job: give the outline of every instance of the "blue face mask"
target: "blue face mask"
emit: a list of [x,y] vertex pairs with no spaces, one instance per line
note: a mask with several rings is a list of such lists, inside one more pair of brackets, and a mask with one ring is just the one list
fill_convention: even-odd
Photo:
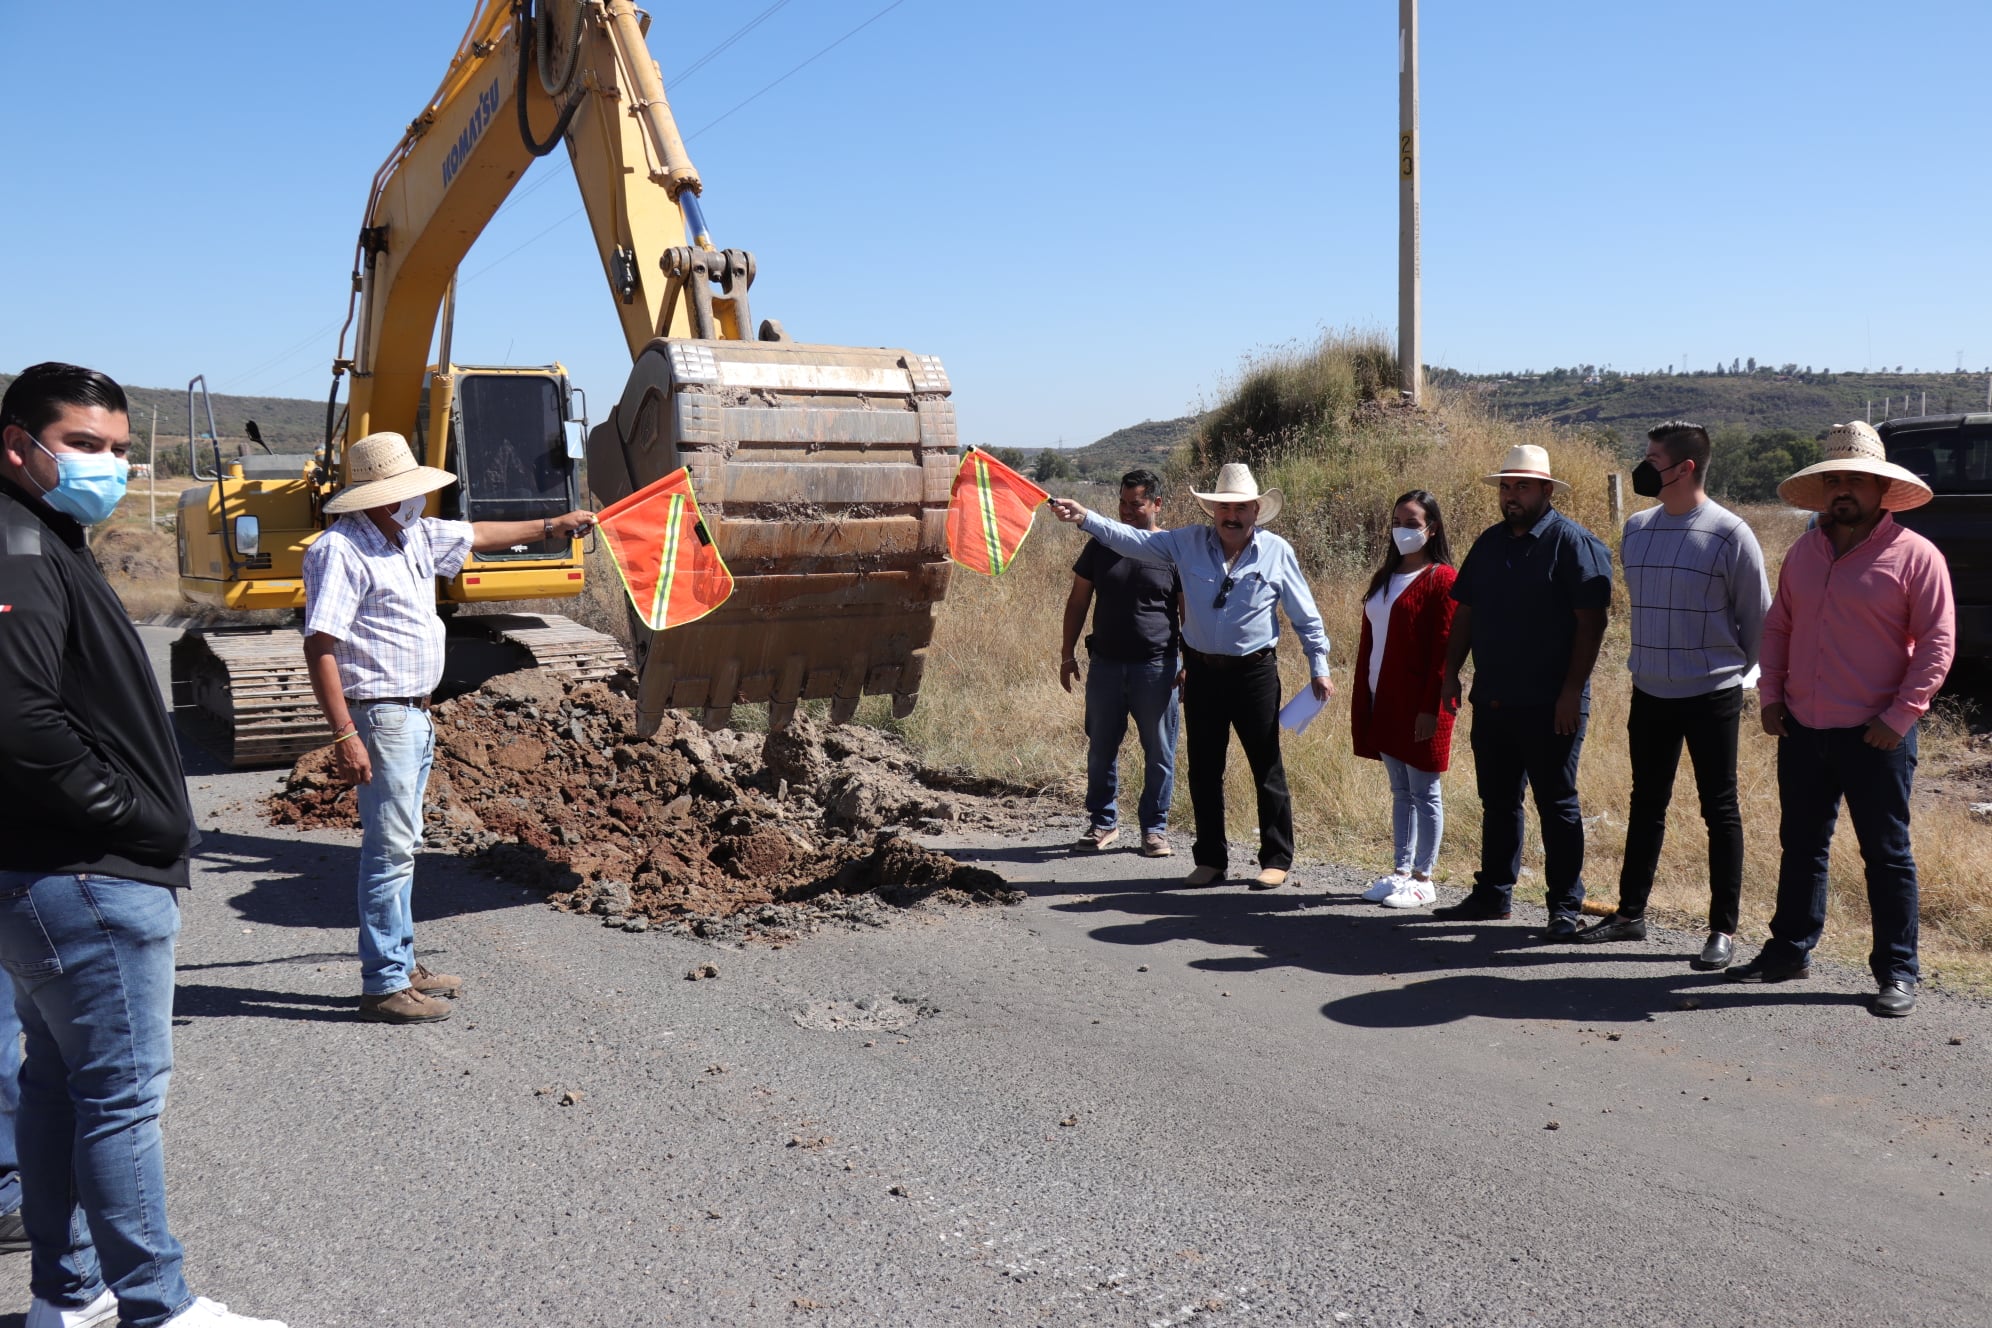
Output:
[[30,434],[37,447],[56,461],[59,479],[55,488],[43,490],[43,497],[50,507],[71,517],[86,526],[99,523],[110,515],[126,493],[129,463],[111,453],[53,452]]

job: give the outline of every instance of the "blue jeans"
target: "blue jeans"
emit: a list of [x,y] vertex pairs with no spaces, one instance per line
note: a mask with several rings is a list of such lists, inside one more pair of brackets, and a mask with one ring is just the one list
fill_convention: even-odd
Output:
[[1577,733],[1563,736],[1554,731],[1553,706],[1502,707],[1474,705],[1471,742],[1482,809],[1482,862],[1472,894],[1507,905],[1520,871],[1524,828],[1523,797],[1532,790],[1544,846],[1546,900],[1551,917],[1578,918],[1585,892],[1582,873],[1586,845],[1575,780],[1589,715],[1580,715]]
[[1395,871],[1429,877],[1437,857],[1443,831],[1444,817],[1440,774],[1417,769],[1387,755],[1381,755],[1393,797],[1392,817]]
[[359,954],[362,968],[362,991],[368,995],[390,994],[409,986],[415,961],[412,898],[415,853],[423,834],[423,798],[434,755],[434,730],[428,711],[402,704],[383,702],[354,706],[352,718],[372,762],[372,779],[356,789],[362,836],[358,875]]
[[1863,728],[1811,729],[1788,717],[1778,746],[1781,858],[1776,908],[1764,954],[1779,963],[1805,959],[1823,934],[1827,915],[1829,847],[1844,796],[1863,858],[1873,931],[1870,966],[1877,983],[1918,980],[1918,880],[1910,841],[1910,792],[1918,757],[1918,729],[1913,726],[1892,752],[1866,745]]
[[171,1072],[174,941],[180,922],[178,902],[170,888],[111,877],[0,871],[0,959],[12,980],[16,1009],[27,1038],[18,1124],[24,1220],[31,1246],[31,1289],[35,1296],[64,1308],[87,1304],[108,1286],[118,1297],[121,1325],[150,1328],[186,1308],[192,1300],[182,1276],[182,1248],[168,1231],[160,1117]]
[[18,1147],[16,1139],[16,1122],[20,1098],[19,1073],[21,1062],[21,1026],[9,988],[0,992],[0,1215],[12,1213],[21,1207],[21,1189],[18,1168]]
[[1144,780],[1139,805],[1140,830],[1144,833],[1164,831],[1173,791],[1175,749],[1179,727],[1179,712],[1173,690],[1178,661],[1173,653],[1153,660],[1127,662],[1092,655],[1085,687],[1086,727],[1089,743],[1086,807],[1092,828],[1102,830],[1117,826],[1118,756],[1131,715],[1144,755]]

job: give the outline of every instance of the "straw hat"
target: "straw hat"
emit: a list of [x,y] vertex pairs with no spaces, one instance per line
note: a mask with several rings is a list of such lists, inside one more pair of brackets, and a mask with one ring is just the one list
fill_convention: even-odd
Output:
[[1260,506],[1255,525],[1266,525],[1275,520],[1283,508],[1284,499],[1282,491],[1276,488],[1261,491],[1248,466],[1242,463],[1227,463],[1221,467],[1212,492],[1192,491],[1193,495],[1209,514],[1215,515],[1211,504],[1221,502],[1258,502]]
[[1567,482],[1553,477],[1547,452],[1541,446],[1522,444],[1510,448],[1500,471],[1483,477],[1483,482],[1497,486],[1502,478],[1527,478],[1544,480],[1560,489],[1567,490],[1571,487]]
[[379,432],[364,436],[347,450],[348,485],[323,505],[327,514],[340,514],[398,503],[406,499],[440,490],[455,482],[456,477],[449,471],[418,464],[404,436],[394,432]]
[[1804,468],[1779,484],[1779,496],[1794,507],[1817,512],[1825,509],[1825,487],[1820,477],[1828,473],[1866,473],[1890,480],[1880,506],[1887,511],[1901,511],[1918,507],[1931,500],[1933,492],[1927,482],[1908,469],[1887,460],[1884,446],[1876,431],[1863,420],[1833,426],[1822,445],[1822,461]]

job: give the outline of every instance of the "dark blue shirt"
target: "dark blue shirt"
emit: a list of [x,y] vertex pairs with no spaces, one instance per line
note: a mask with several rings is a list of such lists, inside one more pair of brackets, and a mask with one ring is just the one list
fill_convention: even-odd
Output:
[[[1553,706],[1567,677],[1576,631],[1575,610],[1608,609],[1613,586],[1610,550],[1592,534],[1551,507],[1529,531],[1516,537],[1503,522],[1479,536],[1459,569],[1451,596],[1472,609],[1471,654],[1474,665],[1470,701],[1508,706]],[[1588,678],[1584,690],[1584,708],[1588,711]]]
[[1176,654],[1179,637],[1177,603],[1180,585],[1174,570],[1123,556],[1094,539],[1088,541],[1072,568],[1075,575],[1091,583],[1095,593],[1091,634],[1085,639],[1090,655],[1122,662],[1141,662]]

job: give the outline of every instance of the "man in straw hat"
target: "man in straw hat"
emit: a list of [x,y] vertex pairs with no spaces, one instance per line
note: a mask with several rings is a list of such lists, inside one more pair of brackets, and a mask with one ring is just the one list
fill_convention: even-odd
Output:
[[1575,782],[1589,711],[1589,683],[1605,630],[1611,594],[1611,554],[1602,541],[1552,507],[1554,492],[1569,485],[1553,477],[1547,452],[1537,445],[1511,447],[1501,470],[1483,479],[1498,489],[1503,521],[1479,536],[1459,570],[1452,593],[1456,603],[1440,703],[1455,712],[1461,699],[1460,673],[1470,651],[1474,664],[1471,742],[1483,811],[1481,868],[1465,901],[1432,911],[1437,919],[1477,921],[1506,919],[1521,865],[1525,792],[1532,789],[1543,836],[1549,921],[1544,938],[1565,941],[1576,934],[1584,892],[1582,873],[1585,843]]
[[362,971],[361,1019],[393,1024],[447,1019],[462,979],[430,971],[415,958],[412,907],[414,854],[422,835],[422,800],[435,749],[428,696],[443,678],[446,632],[435,606],[434,578],[455,576],[471,552],[490,552],[533,541],[571,538],[593,525],[593,514],[579,510],[540,520],[465,522],[425,518],[426,496],[455,482],[451,472],[418,464],[402,435],[385,431],[362,438],[347,452],[348,483],[323,509],[338,518],[309,548],[304,559],[306,658],[315,693],[331,729],[339,773],[355,784],[363,832],[358,875],[359,949]]
[[1873,933],[1870,967],[1880,989],[1869,1007],[1879,1016],[1905,1016],[1914,1008],[1918,976],[1918,880],[1910,842],[1910,793],[1917,756],[1917,725],[1949,670],[1954,654],[1954,605],[1946,561],[1930,541],[1898,524],[1890,514],[1929,502],[1933,491],[1919,476],[1887,460],[1882,443],[1870,425],[1856,421],[1828,431],[1821,461],[1794,474],[1778,490],[1787,503],[1819,514],[1818,526],[1802,535],[1786,555],[1765,629],[1760,688],[1762,725],[1777,743],[1782,855],[1771,938],[1752,962],[1725,975],[1736,982],[1777,982],[1804,977],[1826,921],[1829,849],[1841,799],[1845,798],[1864,862]]
[[1282,606],[1301,639],[1315,696],[1323,701],[1334,693],[1329,674],[1329,643],[1312,596],[1290,544],[1260,527],[1276,519],[1284,503],[1280,489],[1260,490],[1247,465],[1232,462],[1221,467],[1212,492],[1191,491],[1212,519],[1211,525],[1144,532],[1103,517],[1070,500],[1050,499],[1055,514],[1124,556],[1177,570],[1183,589],[1184,710],[1188,741],[1189,777],[1197,835],[1193,850],[1195,866],[1183,883],[1198,888],[1223,880],[1228,860],[1223,781],[1231,731],[1236,730],[1257,785],[1261,868],[1252,888],[1269,890],[1285,883],[1294,854],[1291,802],[1281,759],[1278,725],[1281,696],[1275,651],[1279,635],[1277,611]]

